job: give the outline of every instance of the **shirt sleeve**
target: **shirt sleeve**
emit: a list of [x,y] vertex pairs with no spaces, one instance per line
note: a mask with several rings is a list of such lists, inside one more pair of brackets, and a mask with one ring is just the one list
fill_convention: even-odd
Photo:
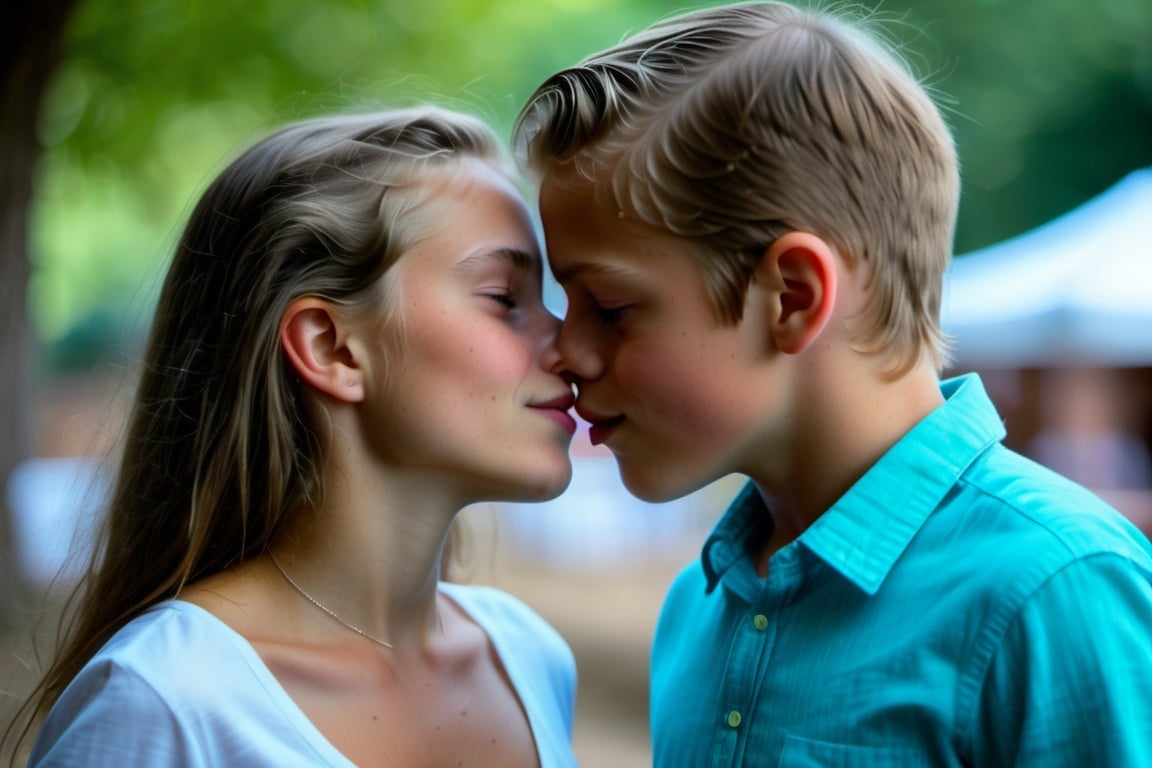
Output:
[[91,768],[122,768],[126,766],[166,766],[170,768],[207,768],[208,762],[198,757],[194,739],[190,738],[184,723],[156,690],[132,671],[111,663],[85,668],[66,690],[51,711],[37,735],[28,764],[30,768],[68,768],[81,765]]
[[1101,768],[1152,765],[1152,573],[1127,558],[1113,554],[1099,554],[1072,562],[1055,574],[1026,600],[993,658],[986,677],[973,739],[974,764],[1045,768],[1095,766]]

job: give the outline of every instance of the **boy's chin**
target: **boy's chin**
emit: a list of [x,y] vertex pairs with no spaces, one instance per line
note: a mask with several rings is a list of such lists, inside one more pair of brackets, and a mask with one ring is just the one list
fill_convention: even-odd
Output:
[[640,500],[650,503],[663,503],[675,500],[692,493],[707,484],[707,482],[692,482],[693,478],[682,476],[671,476],[666,473],[662,473],[656,468],[649,467],[637,468],[618,463],[622,483],[629,493]]

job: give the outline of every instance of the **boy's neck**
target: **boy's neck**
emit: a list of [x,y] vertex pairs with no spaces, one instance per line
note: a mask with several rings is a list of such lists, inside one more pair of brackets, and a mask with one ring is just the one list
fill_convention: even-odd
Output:
[[749,473],[760,489],[773,520],[773,531],[757,557],[758,571],[764,574],[771,555],[798,537],[829,508],[898,441],[944,401],[935,372],[925,364],[895,380],[887,380],[874,372],[853,377],[825,377],[823,384],[811,382],[811,388],[806,387],[803,402],[797,404],[795,424],[777,451],[765,455],[762,473]]

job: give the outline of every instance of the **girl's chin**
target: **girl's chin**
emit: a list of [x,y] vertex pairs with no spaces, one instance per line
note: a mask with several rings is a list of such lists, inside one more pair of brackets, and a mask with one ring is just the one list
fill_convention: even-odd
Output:
[[509,489],[509,496],[506,500],[520,503],[543,502],[551,500],[561,495],[569,486],[572,476],[570,465],[565,471],[554,473],[550,476],[544,475],[538,477],[536,482],[524,485],[515,489]]

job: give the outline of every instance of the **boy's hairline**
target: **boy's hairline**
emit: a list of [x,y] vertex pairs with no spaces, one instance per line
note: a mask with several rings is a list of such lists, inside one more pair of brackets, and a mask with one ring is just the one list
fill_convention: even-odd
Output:
[[[538,181],[573,174],[589,182],[596,191],[597,203],[610,214],[630,206],[627,194],[622,199],[613,177],[624,173],[619,166],[627,161],[628,147],[620,145],[638,126],[618,112],[615,119],[599,125],[599,129],[573,135],[554,131],[555,103],[542,88],[523,109],[516,125],[517,157]],[[791,4],[807,12],[831,13],[833,22],[844,25],[852,41],[861,41],[923,92],[931,107],[942,114],[940,106],[922,77],[918,78],[900,43],[885,33],[885,25],[878,25],[876,12],[859,14],[861,6],[852,2],[818,2]],[[886,341],[877,342],[869,351],[889,356],[895,361],[894,370],[905,370],[926,354],[942,365],[948,361],[947,338],[941,335],[937,324],[935,333],[919,333],[913,348],[900,345],[888,347]],[[676,232],[676,222],[663,219],[659,211],[650,210],[639,219],[658,230],[712,252],[734,253],[718,240],[715,232]],[[851,267],[857,260],[852,253],[861,250],[830,233],[813,233],[831,245],[835,245],[840,259]],[[731,318],[736,291],[720,292],[709,290],[713,305],[721,316]],[[710,286],[713,272],[705,259],[699,259],[699,273]],[[556,74],[580,71],[589,63],[590,58]],[[639,116],[661,119],[658,110]],[[742,285],[742,293],[746,298],[751,279]],[[884,331],[870,330],[864,337],[882,335]],[[800,231],[812,231],[799,221]],[[673,20],[681,14],[673,13],[668,18]],[[868,281],[872,285],[877,275]]]

